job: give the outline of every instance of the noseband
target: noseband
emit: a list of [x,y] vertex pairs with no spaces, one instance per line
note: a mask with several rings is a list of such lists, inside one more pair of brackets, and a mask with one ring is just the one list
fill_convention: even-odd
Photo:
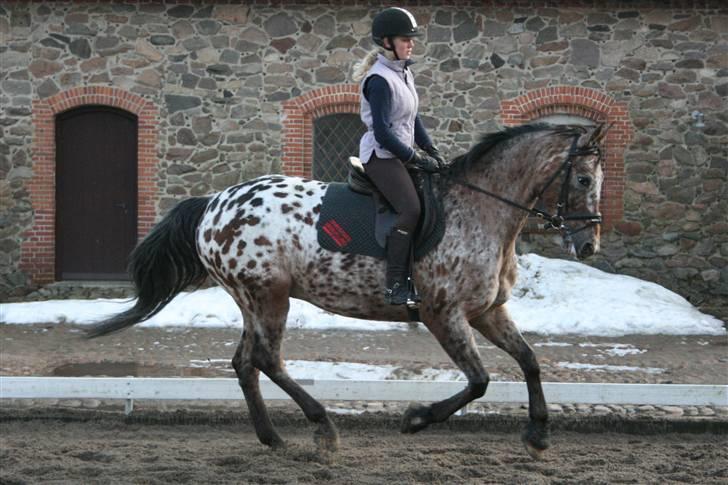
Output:
[[[601,161],[602,155],[598,146],[580,148],[576,145],[580,135],[573,135],[572,142],[566,159],[548,181],[538,194],[537,199],[541,198],[546,191],[559,176],[563,174],[559,196],[556,206],[556,213],[554,214],[538,208],[531,208],[508,199],[461,179],[454,179],[453,181],[474,191],[487,195],[516,208],[527,212],[531,215],[544,220],[544,229],[557,229],[567,237],[571,236],[594,225],[603,223],[601,213],[568,213],[569,182],[573,167],[573,159],[578,156],[596,154]],[[572,230],[567,223],[573,221],[585,221],[586,223],[583,227],[577,230]]]

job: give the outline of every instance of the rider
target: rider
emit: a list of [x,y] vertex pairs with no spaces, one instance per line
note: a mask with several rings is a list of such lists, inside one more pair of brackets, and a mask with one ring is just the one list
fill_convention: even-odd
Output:
[[[361,138],[359,157],[365,168],[365,172],[397,213],[397,218],[394,228],[387,238],[386,249],[387,270],[385,298],[391,304],[405,304],[411,298],[408,271],[413,233],[417,225],[420,213],[420,203],[413,182],[404,165],[414,165],[425,171],[437,171],[444,162],[439,152],[432,142],[417,112],[419,100],[409,66],[413,63],[411,56],[415,38],[422,35],[412,14],[405,9],[395,7],[385,9],[374,17],[372,27],[372,40],[385,51],[374,50],[355,67],[354,80],[361,81],[361,118],[368,130]],[[414,142],[429,155],[419,155],[413,148]]]

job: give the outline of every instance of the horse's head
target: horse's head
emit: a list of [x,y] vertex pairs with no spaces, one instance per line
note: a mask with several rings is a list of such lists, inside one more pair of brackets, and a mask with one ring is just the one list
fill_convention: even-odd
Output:
[[590,127],[577,139],[570,152],[572,165],[567,171],[568,178],[561,189],[560,203],[565,203],[564,212],[564,228],[562,232],[564,243],[580,259],[588,258],[599,250],[600,238],[600,227],[599,204],[602,184],[603,180],[601,144],[607,132],[602,123],[594,127]]

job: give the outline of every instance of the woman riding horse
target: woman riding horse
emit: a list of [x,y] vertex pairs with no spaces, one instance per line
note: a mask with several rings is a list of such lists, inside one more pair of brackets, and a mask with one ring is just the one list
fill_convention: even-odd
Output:
[[[444,161],[433,144],[417,112],[419,100],[410,66],[413,62],[411,57],[416,38],[421,35],[417,23],[409,11],[397,7],[385,9],[374,17],[372,28],[372,38],[385,52],[373,51],[355,68],[354,81],[361,80],[361,118],[367,129],[360,142],[359,158],[364,165],[365,172],[393,208],[398,217],[386,241],[386,260],[387,264],[385,297],[387,302],[394,305],[400,305],[417,300],[412,290],[409,265],[412,239],[420,214],[420,202],[413,183],[405,165],[410,164],[435,172]],[[419,155],[412,147],[414,142],[430,156]]]
[[[276,448],[285,444],[271,423],[259,387],[259,372],[264,373],[295,400],[309,420],[317,425],[315,440],[324,454],[336,450],[339,434],[323,406],[287,373],[281,349],[291,297],[306,300],[330,312],[369,320],[410,321],[405,306],[385,305],[383,294],[362,290],[377,285],[385,273],[384,262],[369,256],[328,251],[319,246],[316,227],[328,183],[274,174],[251,180],[207,197],[192,198],[181,202],[164,217],[135,249],[130,258],[130,272],[139,296],[133,308],[90,327],[89,336],[108,334],[151,318],[189,285],[200,284],[210,275],[232,296],[244,318],[244,329],[232,362],[260,442]],[[427,405],[413,404],[402,418],[402,432],[413,433],[446,419],[463,406],[485,394],[490,378],[481,360],[474,335],[475,330],[516,359],[524,373],[529,396],[529,423],[522,439],[529,453],[537,458],[549,445],[548,415],[537,358],[509,315],[507,302],[516,279],[516,241],[529,213],[539,215],[559,229],[564,240],[579,258],[589,257],[599,248],[598,211],[602,179],[601,155],[598,146],[603,136],[600,128],[526,125],[487,135],[466,154],[456,159],[442,176],[445,186],[442,201],[446,221],[445,232],[438,246],[416,262],[416,283],[425,303],[420,306],[420,319],[467,378],[467,387],[449,398]],[[533,207],[549,185],[561,186],[555,214]]]

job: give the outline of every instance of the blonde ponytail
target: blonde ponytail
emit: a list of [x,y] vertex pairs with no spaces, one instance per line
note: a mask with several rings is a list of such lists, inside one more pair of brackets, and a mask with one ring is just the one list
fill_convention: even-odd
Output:
[[365,77],[367,73],[374,64],[376,62],[379,51],[378,49],[374,49],[368,53],[365,57],[355,64],[353,68],[352,79],[355,82],[359,82]]

